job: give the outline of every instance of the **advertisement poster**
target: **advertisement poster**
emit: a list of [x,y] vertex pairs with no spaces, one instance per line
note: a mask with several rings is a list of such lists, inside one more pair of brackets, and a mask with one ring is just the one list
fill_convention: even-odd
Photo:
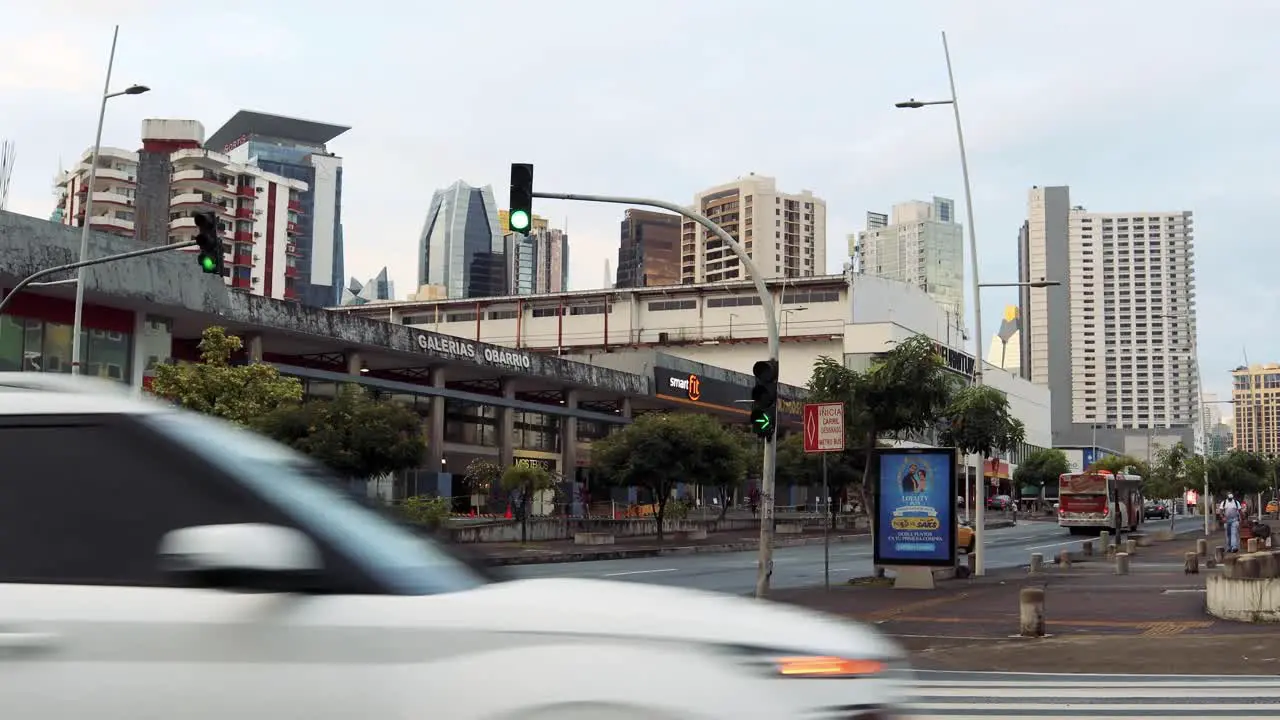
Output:
[[874,549],[874,563],[886,565],[930,565],[949,566],[954,564],[957,523],[955,512],[957,502],[956,485],[956,452],[948,448],[898,449],[879,450],[874,464],[878,471]]

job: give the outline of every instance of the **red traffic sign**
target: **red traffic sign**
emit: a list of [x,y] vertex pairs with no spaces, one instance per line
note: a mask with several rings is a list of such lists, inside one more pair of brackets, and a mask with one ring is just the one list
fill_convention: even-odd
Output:
[[807,453],[830,452],[842,452],[845,448],[845,421],[844,403],[825,403],[805,404],[803,408],[804,449]]

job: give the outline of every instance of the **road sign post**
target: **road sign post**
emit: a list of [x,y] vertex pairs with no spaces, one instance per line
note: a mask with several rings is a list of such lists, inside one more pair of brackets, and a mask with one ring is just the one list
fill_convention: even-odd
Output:
[[806,453],[822,453],[822,485],[824,516],[823,520],[824,534],[824,588],[830,590],[830,530],[833,517],[827,470],[827,454],[831,452],[843,452],[845,448],[845,404],[841,402],[804,404],[803,412],[804,448]]

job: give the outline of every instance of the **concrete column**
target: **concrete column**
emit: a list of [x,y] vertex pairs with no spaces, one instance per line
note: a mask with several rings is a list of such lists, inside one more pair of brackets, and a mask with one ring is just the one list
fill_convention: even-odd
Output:
[[255,333],[245,335],[242,339],[247,362],[251,364],[263,362],[263,346],[262,335]]
[[632,402],[631,397],[622,397],[619,403],[620,415],[624,418],[631,419],[633,415]]
[[349,350],[345,352],[346,370],[346,374],[351,375],[360,376],[363,365],[363,360],[359,352]]
[[[514,432],[514,408],[499,406],[497,413],[497,437],[499,450],[498,461],[498,466],[504,470],[514,464],[514,447],[515,443]],[[503,378],[501,384],[501,395],[506,401],[515,399],[516,384],[514,378]]]
[[[569,501],[572,505],[571,511],[576,515],[582,514],[576,479],[577,457],[577,417],[562,417],[560,428],[561,456],[560,469],[566,484],[566,489],[570,494]],[[564,395],[564,409],[577,409],[579,400],[579,393],[575,390],[565,390]]]
[[[445,422],[445,398],[434,395],[431,399],[426,469],[436,474],[442,470]],[[443,388],[446,383],[446,372],[444,367],[432,369],[430,374],[431,386],[437,388]]]

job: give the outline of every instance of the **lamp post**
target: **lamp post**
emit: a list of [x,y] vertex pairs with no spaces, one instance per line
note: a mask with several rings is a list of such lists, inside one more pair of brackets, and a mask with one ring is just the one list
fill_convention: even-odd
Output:
[[[952,105],[957,135],[969,229],[969,242],[972,270],[972,284],[974,299],[974,329],[975,333],[973,382],[975,386],[981,386],[983,374],[981,310],[980,289],[976,237],[970,179],[960,113],[948,43],[945,32],[941,34],[951,98],[945,100],[931,101],[918,101],[913,98],[907,101],[896,103],[894,107],[912,109],[935,105]],[[984,525],[985,498],[975,498],[975,532],[974,573],[980,576],[985,574]],[[979,478],[982,479],[982,469],[980,460],[979,465]]]
[[[107,100],[124,95],[137,95],[150,91],[148,87],[141,85],[132,85],[122,91],[110,92],[110,86],[119,29],[118,24],[114,29],[110,52],[93,149],[91,155],[86,197],[84,204],[84,218],[81,223],[81,238],[78,261],[82,262],[87,259],[92,219],[93,200]],[[81,337],[83,317],[85,267],[77,270],[72,341],[72,353],[71,362],[73,375],[81,375],[82,341]]]

